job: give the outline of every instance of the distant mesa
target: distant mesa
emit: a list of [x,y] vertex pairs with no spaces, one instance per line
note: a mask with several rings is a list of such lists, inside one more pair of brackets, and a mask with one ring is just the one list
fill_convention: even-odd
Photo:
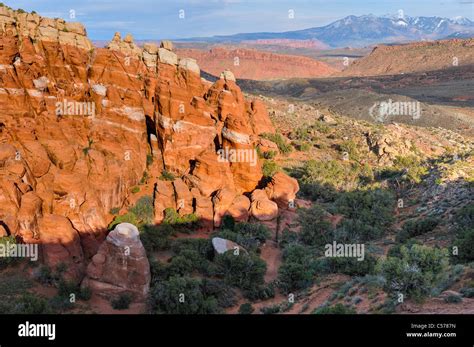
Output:
[[374,48],[371,54],[361,59],[356,61],[339,74],[342,76],[364,76],[389,75],[440,70],[451,68],[455,66],[465,66],[474,65],[474,39],[452,39],[450,40],[444,40],[428,42],[421,42],[398,45],[380,45]]
[[177,52],[182,56],[190,57],[195,59],[204,71],[218,77],[222,71],[227,69],[232,71],[237,79],[269,80],[276,79],[299,78],[309,78],[329,76],[339,71],[327,64],[308,57],[280,54],[252,49],[239,48],[235,49],[223,47],[216,47],[209,50],[189,49],[177,49]]

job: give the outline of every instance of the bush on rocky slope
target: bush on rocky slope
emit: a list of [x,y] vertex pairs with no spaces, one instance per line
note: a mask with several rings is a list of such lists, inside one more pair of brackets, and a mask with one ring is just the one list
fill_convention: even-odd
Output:
[[415,244],[409,247],[403,245],[400,249],[400,257],[388,257],[384,260],[380,260],[377,267],[379,274],[385,277],[387,284],[385,289],[389,292],[399,293],[411,298],[422,298],[430,293],[432,289],[448,266],[448,258],[445,250],[438,249]]
[[150,294],[150,308],[152,313],[179,314],[212,314],[221,313],[222,311],[218,304],[218,300],[213,296],[206,296],[202,287],[202,280],[196,279],[189,277],[171,277],[169,280],[159,283],[152,288]]

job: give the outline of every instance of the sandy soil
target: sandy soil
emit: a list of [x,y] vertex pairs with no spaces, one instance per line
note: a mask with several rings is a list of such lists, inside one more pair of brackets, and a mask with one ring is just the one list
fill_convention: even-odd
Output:
[[265,261],[267,265],[267,271],[264,278],[266,283],[269,283],[277,279],[278,275],[278,270],[281,265],[282,261],[282,251],[274,241],[267,241],[265,245],[261,249],[261,253],[260,255],[261,259]]

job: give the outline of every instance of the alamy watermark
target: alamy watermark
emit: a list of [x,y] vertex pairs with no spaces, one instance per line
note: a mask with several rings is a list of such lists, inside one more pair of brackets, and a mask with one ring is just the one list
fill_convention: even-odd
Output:
[[365,244],[346,244],[338,243],[335,241],[331,244],[325,244],[325,257],[331,257],[357,258],[358,261],[363,261],[365,258]]
[[375,120],[379,122],[383,122],[387,121],[390,117],[395,116],[405,116],[412,117],[413,120],[418,120],[421,116],[421,107],[420,102],[416,101],[394,101],[391,99],[386,100],[388,101],[377,102],[369,109],[369,113],[371,117]]
[[237,149],[225,148],[217,151],[218,157],[218,162],[244,163],[249,163],[253,167],[257,165],[257,161],[258,157],[257,151],[254,149]]
[[56,116],[84,116],[95,117],[95,102],[81,102],[64,99],[62,102],[58,102],[55,104],[56,110]]
[[38,261],[38,244],[16,244],[8,241],[4,243],[0,243],[0,258],[30,258],[31,261]]

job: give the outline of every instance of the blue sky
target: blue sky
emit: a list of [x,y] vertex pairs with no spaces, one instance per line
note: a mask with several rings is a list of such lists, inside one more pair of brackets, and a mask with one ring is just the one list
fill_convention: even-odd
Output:
[[[246,32],[270,31],[276,32],[301,29],[325,25],[348,15],[376,14],[381,15],[398,12],[401,8],[407,16],[415,16],[421,15],[449,17],[464,16],[474,21],[474,0],[291,0],[135,0],[3,0],[4,3],[14,8],[22,8],[29,11],[35,10],[42,15],[52,17],[59,17],[72,21],[79,21],[85,24],[91,38],[97,40],[110,40],[114,32],[131,33],[137,39],[169,39],[232,34]],[[288,10],[294,10],[294,19],[289,19]],[[75,19],[69,18],[72,9],[75,13]],[[184,18],[180,18],[180,10],[184,10]]]

